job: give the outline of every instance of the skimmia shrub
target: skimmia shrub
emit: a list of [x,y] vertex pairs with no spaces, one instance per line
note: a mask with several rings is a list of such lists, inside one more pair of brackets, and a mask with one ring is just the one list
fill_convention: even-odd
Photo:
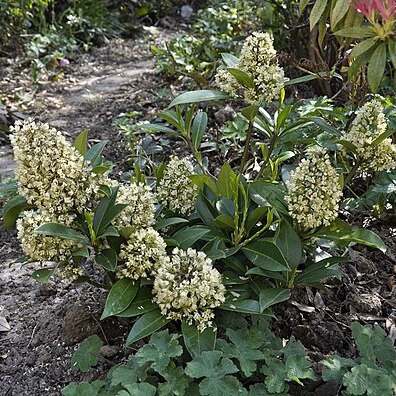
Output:
[[[203,148],[208,132],[208,113],[196,105],[217,100],[236,100],[226,92],[207,90],[187,92],[175,98],[167,109],[158,115],[164,122],[139,125],[142,130],[168,134],[174,139],[180,139],[190,153],[180,158],[173,155],[148,175],[138,169],[128,183],[109,178],[110,164],[103,159],[102,152],[106,142],[98,143],[87,149],[87,132],[80,134],[72,145],[47,125],[29,120],[16,125],[12,139],[17,163],[18,193],[4,207],[4,221],[8,230],[17,224],[22,245],[28,260],[41,263],[42,267],[32,273],[35,279],[46,282],[54,273],[72,282],[86,281],[108,292],[101,320],[113,316],[136,319],[125,342],[130,345],[171,323],[170,328],[182,330],[186,347],[195,358],[187,367],[184,393],[192,379],[198,380],[201,394],[210,394],[211,384],[223,384],[228,391],[246,394],[247,390],[232,374],[239,370],[231,359],[239,360],[240,368],[247,377],[257,369],[255,361],[263,358],[254,335],[249,335],[252,345],[246,345],[249,354],[221,343],[219,349],[209,351],[202,346],[213,345],[220,317],[237,313],[241,316],[272,317],[271,306],[287,300],[293,288],[305,285],[318,287],[328,277],[341,275],[339,264],[347,260],[348,245],[358,243],[385,251],[386,247],[380,238],[370,230],[352,228],[348,223],[347,205],[343,201],[350,193],[361,194],[361,181],[377,177],[378,170],[392,174],[395,152],[391,137],[393,131],[387,124],[387,114],[395,109],[391,103],[378,97],[366,104],[352,119],[350,109],[335,111],[327,100],[298,104],[286,103],[283,85],[294,83],[283,78],[283,73],[273,60],[276,54],[269,34],[254,33],[244,44],[241,59],[223,53],[224,69],[238,94],[236,105],[246,103],[238,115],[247,122],[245,145],[234,159],[226,158],[223,164],[206,157]],[[288,382],[312,378],[308,361],[298,358],[302,353],[300,346],[266,356],[257,376],[251,382],[250,394],[286,394]],[[227,337],[237,347],[243,345],[244,334],[227,331]],[[143,348],[137,355],[138,364],[150,363],[154,355]],[[263,75],[268,64],[276,71],[276,84],[267,83]],[[175,365],[171,365],[172,372],[156,372],[166,381],[174,381]],[[168,364],[154,362],[164,369],[169,369]],[[176,348],[172,357],[180,356],[180,349]],[[140,387],[153,391],[151,383]],[[386,158],[385,165],[380,165],[379,158]],[[204,370],[206,366],[213,367],[213,373]],[[387,112],[383,111],[380,103],[386,103]],[[368,130],[363,140],[362,129]]]

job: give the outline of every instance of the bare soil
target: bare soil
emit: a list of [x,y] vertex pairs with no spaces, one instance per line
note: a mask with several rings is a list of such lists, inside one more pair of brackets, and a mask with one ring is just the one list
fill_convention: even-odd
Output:
[[[111,319],[99,322],[99,318],[104,301],[104,293],[85,285],[66,285],[55,279],[45,286],[31,279],[30,274],[37,267],[33,264],[23,265],[14,262],[22,256],[15,234],[6,232],[0,225],[0,316],[6,319],[10,327],[8,331],[0,331],[0,396],[59,395],[61,389],[71,381],[91,380],[105,376],[109,367],[123,360],[131,351],[123,346],[131,322]],[[114,40],[72,61],[60,82],[33,85],[25,71],[15,74],[15,66],[0,70],[0,91],[9,104],[25,114],[46,122],[61,130],[71,139],[83,129],[88,129],[91,143],[105,139],[109,140],[105,155],[116,163],[115,172],[119,173],[128,170],[130,153],[123,141],[123,136],[113,121],[120,115],[131,112],[141,112],[143,118],[149,119],[168,102],[159,92],[169,84],[154,72],[152,57],[148,49],[148,38],[133,41]],[[396,268],[396,225],[372,221],[368,226],[381,235],[389,248],[386,254],[364,247],[351,247],[351,261],[343,266],[343,278],[328,280],[325,289],[302,288],[294,291],[291,300],[275,308],[277,320],[273,322],[273,330],[282,337],[288,339],[293,335],[305,345],[312,360],[317,362],[335,352],[346,357],[354,356],[356,352],[351,338],[350,323],[357,320],[363,323],[378,323],[388,331],[392,339],[396,340],[396,290],[394,283]],[[98,335],[106,342],[99,365],[85,375],[70,369],[70,358],[78,343],[93,333]],[[7,136],[3,135],[0,144],[0,180],[12,174],[13,164]],[[315,382],[305,387],[302,394],[336,395],[338,390],[332,385]],[[162,40],[167,33],[151,31],[150,40]],[[298,395],[302,391],[295,389],[292,394]],[[368,219],[356,219],[360,224]]]

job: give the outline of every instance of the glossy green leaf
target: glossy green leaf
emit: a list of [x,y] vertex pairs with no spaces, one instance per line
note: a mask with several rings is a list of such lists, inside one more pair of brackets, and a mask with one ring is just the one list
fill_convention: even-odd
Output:
[[9,200],[3,207],[3,221],[4,227],[7,231],[11,231],[14,227],[18,218],[23,210],[33,207],[29,205],[24,197],[20,195],[17,195]]
[[270,311],[261,311],[259,302],[255,300],[249,299],[236,299],[236,301],[232,301],[232,299],[229,299],[219,307],[221,309],[236,312],[251,314],[263,315],[268,316],[274,316]]
[[200,145],[206,129],[208,121],[208,117],[206,112],[201,111],[199,112],[198,112],[193,121],[191,131],[192,142],[195,149],[198,150],[198,149]]
[[44,268],[37,270],[32,273],[32,278],[39,282],[43,283],[47,283],[54,272],[55,270],[55,268]]
[[217,332],[217,329],[212,327],[207,328],[203,331],[199,331],[195,325],[182,321],[182,331],[183,335],[184,343],[188,351],[192,357],[201,355],[205,351],[213,351],[215,348]]
[[105,249],[100,252],[100,253],[96,255],[96,263],[100,265],[107,270],[112,271],[116,270],[117,262],[117,253],[112,249]]
[[104,148],[108,141],[103,141],[98,143],[93,146],[87,151],[85,155],[85,159],[91,163],[92,167],[93,167],[97,166],[101,164],[102,160],[101,156]]
[[214,219],[215,224],[220,228],[225,229],[234,230],[235,228],[234,220],[231,216],[223,214],[221,214]]
[[225,63],[226,66],[231,67],[235,67],[238,65],[239,61],[239,59],[235,56],[231,54],[227,53],[222,53],[221,55],[224,63]]
[[348,261],[350,260],[348,258],[340,257],[333,257],[331,258],[322,260],[316,263],[308,265],[300,274],[298,274],[295,280],[295,284],[310,284],[320,282],[329,277],[338,276],[342,276],[342,272],[337,263]]
[[165,133],[171,136],[180,137],[180,133],[164,125],[160,124],[153,124],[149,123],[147,124],[141,124],[139,127],[144,130],[154,132],[160,132]]
[[251,105],[246,107],[241,110],[242,115],[248,119],[246,120],[253,121],[258,113],[259,107],[258,105]]
[[134,299],[139,289],[139,282],[135,280],[128,278],[122,278],[115,283],[112,287],[107,297],[104,310],[101,316],[101,320],[107,317],[118,314],[124,311],[131,303]]
[[373,38],[369,38],[357,44],[352,50],[350,55],[352,58],[356,58],[362,54],[366,52],[376,44],[378,42]]
[[344,28],[333,33],[337,36],[338,36],[350,38],[365,38],[372,37],[375,35],[374,34],[369,28],[365,27],[351,27],[347,28]]
[[222,167],[219,173],[217,186],[219,191],[219,194],[223,197],[233,200],[234,196],[233,190],[232,187],[233,180],[234,180],[236,176],[231,167],[228,163],[225,163]]
[[368,64],[367,75],[369,85],[372,92],[376,93],[379,87],[381,81],[384,74],[386,63],[387,58],[386,53],[386,43],[380,43],[373,53],[370,59]]
[[290,267],[295,268],[300,264],[303,255],[302,244],[300,237],[291,225],[286,219],[282,219],[278,226],[275,237],[275,242],[278,247],[289,264]]
[[288,80],[284,82],[284,86],[287,86],[294,85],[309,81],[314,80],[320,78],[320,76],[319,75],[309,74],[303,76]]
[[287,289],[277,288],[273,288],[271,289],[265,289],[260,291],[259,300],[260,307],[261,311],[262,312],[271,306],[289,299],[291,294],[291,291]]
[[254,88],[255,86],[254,81],[251,75],[240,69],[236,68],[228,67],[227,70],[236,80],[238,83],[244,87],[249,88]]
[[343,19],[349,10],[352,0],[337,0],[331,12],[330,16],[331,26],[333,31],[338,23]]
[[311,11],[309,19],[310,23],[310,30],[312,30],[317,23],[318,23],[326,8],[328,1],[329,0],[316,0],[314,5]]
[[141,339],[148,336],[154,332],[165,326],[170,320],[163,315],[161,313],[159,309],[157,309],[146,313],[135,322],[127,338],[126,343],[127,346],[132,344]]
[[87,151],[87,142],[88,130],[83,130],[76,138],[74,142],[74,146],[77,150],[82,156],[86,156],[85,155]]
[[183,224],[187,224],[188,222],[189,221],[183,218],[173,217],[174,218],[169,218],[163,219],[159,221],[154,225],[154,229],[159,230],[174,225]]
[[394,67],[396,70],[396,40],[389,40],[388,43],[388,48],[390,56],[391,59]]
[[73,241],[78,242],[84,244],[90,244],[88,238],[84,235],[78,232],[73,229],[61,224],[53,223],[47,223],[42,225],[33,231],[33,233],[40,234],[46,236],[56,237]]
[[177,241],[178,245],[181,249],[185,250],[191,246],[205,235],[210,232],[210,229],[202,226],[193,226],[191,227],[187,227],[183,229],[176,232],[171,238],[176,241]]
[[140,288],[136,296],[133,300],[131,304],[122,312],[117,314],[116,316],[121,317],[131,317],[138,316],[147,312],[149,312],[159,307],[158,305],[152,301],[153,297],[151,290],[147,287],[140,287]]
[[300,0],[299,3],[299,13],[300,17],[301,15],[305,9],[308,4],[310,0]]
[[229,98],[228,94],[219,91],[209,90],[198,90],[196,91],[192,91],[186,92],[180,95],[174,99],[171,103],[169,107],[172,107],[178,105],[194,103],[206,101],[220,100],[224,100]]
[[251,262],[255,265],[265,270],[276,271],[290,271],[288,264],[281,252],[279,248],[272,242],[265,240],[255,240],[242,248],[242,250]]

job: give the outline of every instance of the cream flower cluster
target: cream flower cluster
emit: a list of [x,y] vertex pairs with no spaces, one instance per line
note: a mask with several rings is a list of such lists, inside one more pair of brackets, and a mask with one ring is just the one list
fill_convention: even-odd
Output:
[[253,78],[254,87],[248,88],[242,87],[230,73],[225,70],[219,70],[216,76],[216,82],[221,89],[234,97],[238,96],[239,92],[243,91],[243,96],[248,102],[253,103],[261,104],[261,102],[269,102],[278,97],[280,91],[283,86],[284,80],[284,73],[282,68],[277,65],[275,59],[276,53],[271,36],[267,33],[255,32],[246,39],[243,45],[238,63],[235,67],[249,74]]
[[132,233],[129,238],[126,244],[122,245],[119,256],[123,263],[117,268],[117,273],[118,277],[126,277],[134,279],[137,279],[141,277],[147,278],[151,275],[155,275],[159,267],[169,260],[166,251],[166,244],[158,232],[151,228],[146,229],[141,229]]
[[323,149],[319,149],[310,151],[310,157],[302,160],[296,169],[291,175],[289,182],[287,183],[288,191],[288,196],[286,197],[291,215],[304,229],[313,229],[322,226],[327,226],[338,216],[339,202],[342,196],[342,191],[338,175],[335,169],[332,165],[328,156]]
[[171,159],[164,172],[163,178],[161,179],[157,188],[157,197],[159,202],[163,204],[168,208],[183,215],[189,215],[194,209],[196,199],[198,195],[198,187],[192,183],[191,177],[193,174],[193,165],[188,159],[179,159],[174,156]]
[[154,205],[155,197],[149,186],[142,183],[132,183],[128,185],[120,185],[117,195],[116,202],[118,204],[127,204],[128,206],[117,216],[113,222],[114,226],[119,228],[132,226],[137,229],[149,227],[154,224],[154,212],[155,208]]
[[85,272],[83,268],[78,265],[69,263],[65,265],[58,269],[57,274],[65,283],[71,283],[77,281],[80,277],[85,275]]
[[382,105],[379,100],[374,99],[363,106],[358,112],[356,117],[353,122],[349,132],[344,133],[343,139],[355,144],[359,160],[363,161],[362,168],[367,171],[375,171],[390,170],[396,168],[396,147],[392,142],[391,138],[387,138],[377,145],[371,143],[387,130],[387,125]]
[[55,237],[46,236],[32,232],[41,225],[45,223],[60,223],[70,227],[73,221],[73,217],[68,215],[60,216],[55,219],[49,215],[39,211],[29,210],[24,212],[24,216],[17,220],[17,224],[18,238],[21,242],[22,249],[25,255],[29,257],[30,259],[40,261],[59,261],[68,260],[72,252],[78,249],[81,246],[76,242]]
[[159,306],[163,315],[170,319],[186,320],[190,324],[195,323],[200,331],[212,325],[212,320],[214,317],[213,309],[222,304],[225,300],[225,288],[222,282],[221,275],[212,265],[212,261],[203,253],[190,248],[186,251],[175,248],[172,253],[170,260],[166,261],[159,267],[154,282],[153,294],[155,295],[154,300]]
[[17,122],[12,129],[14,133],[11,138],[14,150],[14,157],[17,163],[16,172],[19,193],[25,197],[27,201],[51,215],[64,214],[74,210],[81,212],[88,204],[93,194],[98,187],[83,156],[65,140],[61,133],[52,128],[47,124],[36,122],[32,119],[22,122]]

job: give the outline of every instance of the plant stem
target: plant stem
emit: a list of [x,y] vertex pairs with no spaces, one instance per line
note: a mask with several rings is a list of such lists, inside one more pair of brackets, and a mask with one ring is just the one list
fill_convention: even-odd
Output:
[[272,153],[275,147],[276,142],[277,138],[278,137],[276,133],[274,133],[270,141],[270,146],[269,146],[267,158],[265,159],[258,173],[255,178],[255,180],[257,180],[261,177],[264,172],[264,171],[267,166]]
[[356,161],[354,165],[351,169],[349,173],[345,179],[344,184],[344,189],[347,185],[352,179],[355,175],[357,171],[361,164],[361,161],[357,160]]
[[250,145],[253,132],[253,130],[254,120],[249,120],[249,122],[245,144],[242,160],[240,168],[240,174],[243,174],[249,155]]

